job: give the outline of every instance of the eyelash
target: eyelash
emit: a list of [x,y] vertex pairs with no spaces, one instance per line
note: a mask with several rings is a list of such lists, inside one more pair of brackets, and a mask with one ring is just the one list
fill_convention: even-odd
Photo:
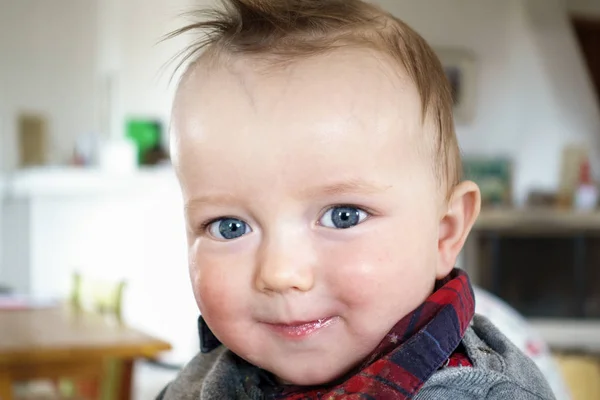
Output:
[[239,219],[238,217],[228,216],[220,216],[222,217],[218,217],[208,220],[200,225],[200,232],[207,232],[208,228],[214,223],[220,220],[231,218],[234,219]]
[[[355,208],[358,210],[365,212],[367,216],[365,220],[371,218],[374,214],[373,212],[366,208],[361,206],[350,204],[336,204],[325,207],[319,214],[319,218],[317,220],[317,222],[321,220],[328,211],[333,209],[340,208]],[[364,222],[363,220],[361,223]]]

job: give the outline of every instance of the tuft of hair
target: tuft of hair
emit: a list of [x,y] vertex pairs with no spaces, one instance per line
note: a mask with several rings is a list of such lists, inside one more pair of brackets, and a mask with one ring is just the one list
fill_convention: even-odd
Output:
[[167,35],[166,39],[185,34],[198,34],[191,46],[184,50],[178,68],[187,63],[188,70],[199,60],[202,54],[209,57],[224,54],[268,57],[274,64],[290,62],[303,58],[326,53],[341,47],[358,46],[373,48],[391,57],[408,75],[415,84],[421,99],[422,119],[424,124],[428,118],[435,128],[433,142],[434,172],[442,189],[449,195],[452,188],[462,179],[462,162],[455,132],[452,110],[453,104],[450,86],[438,57],[425,40],[404,22],[377,6],[360,0],[221,0],[217,7],[200,11],[198,20]]

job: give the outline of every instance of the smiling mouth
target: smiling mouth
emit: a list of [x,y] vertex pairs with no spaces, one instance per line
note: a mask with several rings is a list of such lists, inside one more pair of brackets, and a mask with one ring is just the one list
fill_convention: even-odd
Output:
[[269,328],[282,336],[293,339],[302,339],[310,336],[322,330],[336,322],[337,317],[329,317],[312,321],[300,322],[295,322],[288,324],[276,324],[268,323]]

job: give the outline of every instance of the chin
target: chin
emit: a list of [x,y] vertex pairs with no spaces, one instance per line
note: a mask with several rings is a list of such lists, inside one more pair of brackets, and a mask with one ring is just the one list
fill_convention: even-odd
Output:
[[327,384],[335,380],[347,372],[349,368],[346,369],[332,370],[331,366],[322,363],[320,366],[308,365],[297,368],[292,368],[284,370],[272,371],[277,378],[279,383],[288,385],[305,386],[318,386]]

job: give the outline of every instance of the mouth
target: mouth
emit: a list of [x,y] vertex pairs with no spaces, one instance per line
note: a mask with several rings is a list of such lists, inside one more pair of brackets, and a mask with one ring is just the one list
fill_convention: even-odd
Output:
[[267,323],[266,325],[274,332],[287,338],[294,339],[302,339],[313,335],[320,331],[321,331],[335,323],[338,319],[338,317],[328,317],[310,321],[301,321],[286,323]]

